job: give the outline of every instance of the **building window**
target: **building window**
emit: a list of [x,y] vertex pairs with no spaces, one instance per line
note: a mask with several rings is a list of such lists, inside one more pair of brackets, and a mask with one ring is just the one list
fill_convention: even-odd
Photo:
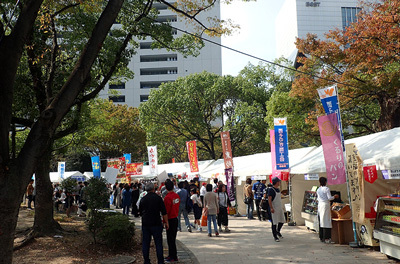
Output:
[[164,23],[172,22],[176,22],[177,20],[177,16],[175,15],[170,15],[166,16],[160,16],[156,18],[157,22]]
[[125,102],[125,97],[124,95],[120,95],[118,96],[109,96],[109,100],[115,103]]
[[152,42],[144,42],[140,43],[140,49],[151,49],[151,46]]
[[341,8],[342,14],[342,25],[344,32],[349,25],[350,27],[350,24],[358,21],[358,17],[357,16],[361,9],[362,8],[352,7],[343,7]]
[[148,100],[149,95],[140,95],[140,102],[147,102]]
[[125,89],[125,83],[121,83],[119,84],[109,84],[109,89]]
[[171,61],[177,61],[177,55],[175,54],[166,54],[164,55],[146,55],[140,56],[140,62],[154,62]]
[[178,69],[175,67],[171,67],[173,68],[159,68],[141,69],[140,71],[140,75],[157,75],[172,74],[176,74],[178,73]]

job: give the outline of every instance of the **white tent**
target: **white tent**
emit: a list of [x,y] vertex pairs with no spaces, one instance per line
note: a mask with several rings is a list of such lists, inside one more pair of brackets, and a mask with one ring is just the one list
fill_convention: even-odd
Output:
[[[85,177],[81,172],[77,171],[67,171],[65,172],[64,173],[64,179],[71,177],[81,179],[84,177]],[[62,180],[59,175],[59,172],[50,172],[50,178],[51,182],[61,182]]]
[[[345,144],[355,143],[362,158],[365,165],[377,165],[377,170],[394,169],[400,169],[400,128],[395,128],[393,129],[356,138],[345,140]],[[321,145],[320,147],[316,148],[303,158],[296,163],[292,163],[291,170],[291,174],[320,173],[326,172],[325,164],[322,147]]]

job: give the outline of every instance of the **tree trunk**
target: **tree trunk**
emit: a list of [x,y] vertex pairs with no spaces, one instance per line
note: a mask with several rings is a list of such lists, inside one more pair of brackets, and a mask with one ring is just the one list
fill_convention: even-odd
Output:
[[377,130],[379,131],[383,131],[391,129],[396,127],[400,127],[400,97],[391,98],[387,96],[379,96],[379,103],[381,112],[377,124]]
[[14,82],[17,69],[26,40],[34,22],[38,11],[43,0],[26,1],[11,35],[3,37],[0,41],[0,148],[0,263],[12,264],[12,257],[14,236],[21,200],[29,181],[43,155],[47,150],[57,127],[62,119],[68,112],[79,94],[86,85],[90,78],[90,70],[99,53],[102,44],[118,14],[124,1],[120,0],[109,1],[98,21],[86,46],[74,70],[60,92],[55,97],[51,104],[41,115],[32,127],[27,139],[14,164],[9,161],[9,132],[13,99]]
[[39,162],[35,173],[36,177],[36,192],[35,211],[34,224],[33,228],[35,237],[42,236],[51,235],[62,229],[58,222],[55,221],[53,217],[53,202],[52,198],[53,194],[53,190],[49,175],[50,159],[48,152]]
[[0,215],[0,262],[1,264],[5,263],[10,264],[12,263],[13,246],[14,242],[15,233],[20,205],[22,201],[22,197],[27,184],[22,183],[18,176],[15,169],[13,167],[1,174],[0,181],[0,208],[1,206]]

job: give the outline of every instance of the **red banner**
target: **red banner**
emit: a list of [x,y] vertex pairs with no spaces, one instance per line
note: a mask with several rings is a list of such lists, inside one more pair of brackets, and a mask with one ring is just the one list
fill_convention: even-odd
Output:
[[225,169],[232,169],[233,167],[233,160],[231,148],[230,132],[228,131],[223,131],[225,132],[221,132],[221,136],[223,155],[224,159]]
[[191,173],[192,172],[199,172],[197,154],[196,141],[188,141],[187,140],[186,145],[188,151],[188,155],[190,166]]
[[126,164],[126,175],[129,176],[142,175],[143,171],[143,163],[129,163],[131,164]]
[[372,165],[374,166],[367,166],[363,167],[363,169],[364,177],[367,182],[372,183],[376,180],[377,180],[377,174],[376,165]]

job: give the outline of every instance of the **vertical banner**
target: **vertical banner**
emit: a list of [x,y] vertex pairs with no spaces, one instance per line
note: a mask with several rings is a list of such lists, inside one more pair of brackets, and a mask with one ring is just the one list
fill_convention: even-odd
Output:
[[65,171],[65,162],[58,162],[58,171],[59,177],[62,181],[64,179]]
[[377,179],[377,172],[376,165],[371,165],[373,166],[367,166],[363,167],[364,177],[366,181],[370,183],[374,183]]
[[125,178],[126,176],[126,164],[125,157],[121,157],[117,160],[119,161],[118,164],[118,173],[117,178]]
[[123,154],[123,156],[125,159],[125,163],[127,164],[131,163],[131,154],[130,153],[128,154]]
[[275,177],[277,177],[282,180],[284,181],[288,180],[289,170],[278,170],[276,164],[276,154],[275,135],[275,131],[271,129],[269,132],[270,132],[270,140],[271,156],[271,160],[272,170],[271,179]]
[[95,156],[91,157],[92,164],[93,176],[93,177],[98,178],[102,177],[101,176],[100,161],[100,157],[98,156]]
[[230,201],[235,201],[235,187],[234,182],[233,169],[231,168],[227,169],[225,169],[225,173],[227,186],[227,193]]
[[275,141],[275,145],[276,169],[279,170],[289,169],[289,158],[288,145],[287,124],[287,119],[285,118],[274,118],[274,127]]
[[157,175],[158,173],[158,159],[157,150],[157,146],[148,146],[148,157],[149,161],[150,173],[152,175]]
[[339,126],[340,133],[343,150],[345,149],[344,142],[344,141],[341,118],[339,104],[337,93],[337,89],[336,84],[332,86],[326,87],[321,89],[317,89],[320,99],[326,114],[328,115],[329,114],[336,113]]
[[191,173],[192,172],[199,172],[197,154],[196,141],[187,141],[186,144],[190,166]]
[[221,137],[223,154],[225,169],[232,169],[233,167],[233,160],[231,148],[230,132],[228,131],[223,131],[225,132],[221,132]]
[[328,185],[332,185],[341,184],[346,182],[346,178],[344,157],[340,134],[336,113],[318,117],[318,122],[320,134],[323,150],[326,168],[326,172],[328,181]]

